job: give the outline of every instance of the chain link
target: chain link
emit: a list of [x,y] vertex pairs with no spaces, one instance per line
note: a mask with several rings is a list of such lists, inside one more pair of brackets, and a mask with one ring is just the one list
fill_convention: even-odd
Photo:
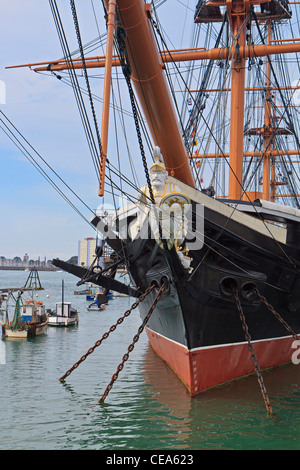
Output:
[[122,68],[123,73],[128,87],[129,94],[133,115],[135,123],[136,131],[138,140],[143,163],[146,178],[149,191],[150,198],[152,203],[155,204],[155,201],[146,158],[139,124],[138,114],[135,101],[134,94],[131,83],[131,67],[126,49],[125,39],[126,37],[126,31],[120,26],[117,31],[117,37],[119,49],[120,61]]
[[276,312],[274,308],[258,290],[258,289],[254,288],[253,291],[258,297],[266,306],[280,322],[284,326],[287,331],[289,331],[294,338],[295,340],[299,341],[299,337],[294,331],[285,321],[280,315],[278,312]]
[[252,361],[253,361],[255,370],[260,388],[263,396],[267,411],[271,414],[273,413],[264,383],[260,368],[257,359],[253,346],[251,342],[251,338],[241,304],[236,287],[234,286],[232,289],[235,300],[245,335],[245,337],[248,343],[248,348],[250,352]]
[[104,333],[101,339],[97,340],[95,344],[90,348],[88,350],[67,372],[58,380],[64,383],[64,379],[69,376],[72,372],[74,370],[91,354],[93,353],[96,348],[100,346],[103,340],[107,339],[111,332],[115,331],[118,325],[119,325],[123,322],[125,318],[129,316],[133,310],[137,308],[139,304],[143,301],[148,294],[150,294],[155,287],[153,284],[152,286],[148,287],[144,293],[140,296],[136,302],[132,304],[131,308],[126,311],[117,321],[116,324],[112,325],[108,331]]
[[153,312],[155,308],[165,289],[164,283],[160,288],[157,295],[152,304],[150,308],[141,325],[138,330],[138,333],[134,337],[132,343],[129,345],[127,353],[125,353],[120,364],[118,365],[116,373],[112,376],[111,380],[102,396],[99,401],[99,403],[103,403],[113,386],[118,377],[119,373],[121,372],[124,367],[125,363],[129,358],[129,355],[133,350],[136,343],[139,339],[140,335],[143,331]]
[[133,114],[135,123],[136,131],[138,139],[141,154],[145,173],[146,178],[149,191],[150,198],[152,203],[155,204],[155,201],[151,182],[146,158],[142,139],[140,129],[137,110],[136,107],[133,90],[132,87],[130,77],[126,74],[125,77],[128,87],[131,104]]

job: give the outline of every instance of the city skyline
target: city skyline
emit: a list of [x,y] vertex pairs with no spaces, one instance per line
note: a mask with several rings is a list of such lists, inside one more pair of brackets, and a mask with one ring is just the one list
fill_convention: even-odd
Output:
[[[53,258],[47,259],[47,257],[45,256],[39,256],[36,258],[31,258],[26,252],[23,258],[17,255],[12,258],[8,258],[2,255],[0,255],[0,266],[21,266],[26,267],[33,266],[37,266],[41,265],[41,266],[52,263]],[[77,255],[74,255],[70,258],[77,258]]]

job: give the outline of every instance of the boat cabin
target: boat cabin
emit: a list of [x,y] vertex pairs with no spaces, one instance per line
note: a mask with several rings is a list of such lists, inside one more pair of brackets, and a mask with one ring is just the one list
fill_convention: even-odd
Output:
[[56,314],[57,316],[70,317],[71,315],[71,303],[69,302],[59,302],[57,303],[56,304],[56,312],[55,310],[54,315]]
[[42,321],[43,317],[45,313],[45,308],[43,302],[33,301],[25,301],[25,303],[21,308],[22,323],[23,322],[38,322]]

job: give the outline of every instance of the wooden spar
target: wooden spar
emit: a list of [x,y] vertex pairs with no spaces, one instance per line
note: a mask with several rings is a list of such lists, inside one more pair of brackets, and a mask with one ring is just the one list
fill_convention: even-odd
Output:
[[[269,87],[268,89],[271,91],[277,91],[278,89],[283,90],[288,90],[295,91],[300,89],[300,86],[284,86],[282,87]],[[203,93],[211,93],[222,92],[224,93],[231,92],[231,88],[216,88],[212,89],[203,89]],[[254,91],[265,91],[267,87],[247,87],[246,89],[245,87],[245,92]],[[197,93],[200,91],[196,89],[194,90],[189,90],[189,93]],[[175,93],[183,93],[186,91],[178,90],[174,90]]]
[[[214,154],[196,154],[189,157],[195,159],[208,158],[206,159],[213,158],[229,158],[230,153],[218,154],[212,153]],[[300,150],[291,150],[287,151],[275,150],[271,150],[270,152],[270,156],[272,157],[289,155],[290,156],[300,155]],[[243,155],[245,157],[252,157],[259,158],[263,156],[263,152],[261,151],[254,151],[252,152],[244,152]]]
[[[56,66],[62,66],[62,68],[56,70],[64,70],[67,68],[65,59],[59,59],[59,60],[22,64],[10,66],[6,66],[5,69],[9,69],[20,68],[26,67],[31,68],[44,65],[46,66],[42,70],[34,68],[35,71],[40,71],[55,70],[51,67]],[[168,56],[173,55],[177,53],[183,53],[199,51],[204,51],[206,48],[201,47],[197,48],[193,48],[179,49],[164,51],[164,50],[160,52],[163,58],[163,63],[172,61],[165,58]],[[97,56],[85,57],[85,62],[94,61],[101,61],[101,67],[105,67],[105,56]],[[75,65],[76,62],[81,62],[81,69],[82,67],[82,58],[72,58],[67,62]],[[115,55],[112,55],[113,63],[116,67],[116,65],[120,66],[119,56]]]
[[[163,63],[180,62],[185,62],[201,60],[226,60],[230,58],[236,59],[236,52],[228,48],[212,48],[214,49],[204,50],[199,49],[195,50],[181,52],[176,50],[168,52],[162,52],[161,57]],[[239,57],[244,59],[259,57],[264,57],[270,55],[278,54],[299,53],[300,51],[300,42],[297,43],[287,44],[258,45],[252,46],[240,46],[239,51]],[[61,71],[69,68],[68,62],[62,61],[44,62],[40,64],[49,64],[46,66],[36,67],[37,64],[32,63],[6,67],[6,68],[31,67],[35,72],[46,71]],[[93,58],[86,57],[86,68],[105,68],[105,58],[102,56],[97,56]],[[81,59],[73,59],[72,64],[72,68],[77,69],[81,69],[83,68]],[[119,59],[113,55],[112,66],[121,66]]]
[[[272,144],[270,140],[272,137],[271,107],[271,93],[270,89],[271,77],[271,68],[270,63],[271,62],[267,61],[266,72],[266,95],[265,100],[264,121],[263,144],[263,192],[263,200],[270,200],[270,175],[271,161],[270,152]],[[268,28],[268,45],[270,44],[271,38],[271,23],[269,20],[267,24]]]
[[143,0],[117,0],[118,10],[120,20],[127,33],[126,46],[132,71],[131,78],[155,145],[160,147],[167,171],[170,175],[195,188],[195,183],[190,166],[187,151],[184,144],[179,126],[175,109],[166,78],[163,72],[163,65],[149,19],[151,13],[149,4],[145,4]]
[[278,39],[271,40],[270,43],[286,42],[291,42],[300,41],[300,38],[284,39],[276,38]]
[[103,197],[104,193],[105,169],[106,160],[107,156],[108,142],[109,116],[111,81],[112,62],[113,46],[114,35],[116,26],[116,0],[108,0],[107,11],[107,43],[106,50],[104,86],[103,97],[102,122],[101,131],[101,137],[102,153],[98,195]]
[[230,0],[227,3],[227,9],[233,37],[233,47],[232,49],[235,53],[232,62],[231,89],[231,114],[229,164],[230,162],[228,197],[230,199],[241,199],[242,193],[243,150],[244,124],[245,73],[246,58],[239,56],[240,47],[244,48],[246,43],[246,26],[244,23],[249,11],[249,3],[247,9],[243,2],[234,2]]

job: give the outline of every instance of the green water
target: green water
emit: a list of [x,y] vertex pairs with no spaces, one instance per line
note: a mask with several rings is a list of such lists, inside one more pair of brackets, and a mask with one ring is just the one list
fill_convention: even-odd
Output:
[[[58,329],[49,327],[45,335],[27,340],[1,340],[0,360],[0,449],[63,450],[104,450],[108,451],[159,450],[187,451],[191,450],[285,450],[300,449],[300,366],[293,365],[285,366],[264,374],[264,380],[275,416],[271,417],[267,415],[256,377],[250,377],[191,398],[185,388],[173,373],[150,349],[145,332],[140,338],[104,403],[99,406],[99,400],[139,327],[141,322],[137,310],[127,319],[62,384],[58,380],[117,320],[134,301],[129,298],[114,298],[104,312],[88,312],[85,297],[72,294],[77,289],[75,277],[64,273],[41,273],[40,278],[45,290],[39,293],[39,300],[44,300],[47,308],[53,307],[61,295],[61,279],[65,284],[65,301],[71,301],[73,306],[78,309],[80,320],[78,327]],[[23,285],[28,273],[0,271],[0,287]]]

